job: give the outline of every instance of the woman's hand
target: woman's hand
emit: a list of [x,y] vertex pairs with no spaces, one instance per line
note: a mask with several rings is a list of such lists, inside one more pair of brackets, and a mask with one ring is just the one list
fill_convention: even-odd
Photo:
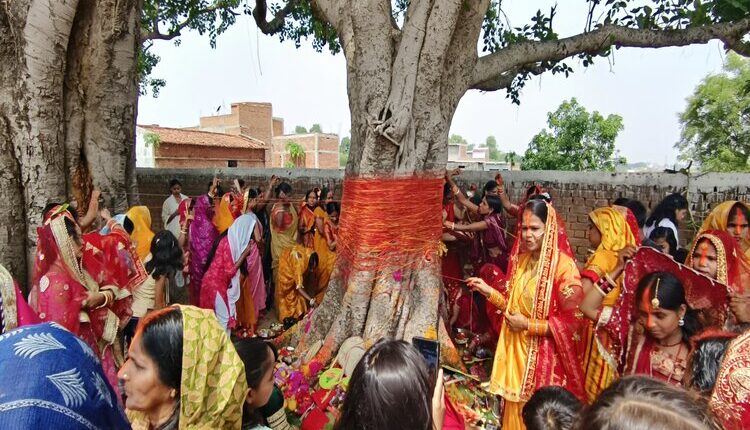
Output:
[[621,272],[624,268],[628,260],[632,259],[635,254],[637,249],[633,245],[629,245],[622,249],[618,253],[618,262],[615,270]]
[[445,416],[445,401],[444,392],[443,369],[441,368],[437,370],[437,379],[432,400],[433,430],[441,430],[443,427]]
[[466,284],[468,285],[471,290],[477,291],[484,295],[484,296],[489,297],[491,293],[492,289],[483,279],[476,277],[470,277],[465,280]]
[[731,292],[730,295],[730,308],[732,312],[735,316],[739,322],[744,323],[750,322],[750,293],[746,292],[742,293]]
[[106,298],[103,293],[99,292],[87,292],[87,296],[84,300],[81,305],[83,309],[89,309],[96,308],[104,304],[106,300]]
[[529,319],[522,315],[510,313],[505,315],[505,318],[512,332],[520,332],[528,330],[529,324]]
[[99,213],[101,217],[104,221],[108,222],[112,219],[110,211],[106,208],[102,209],[101,209]]

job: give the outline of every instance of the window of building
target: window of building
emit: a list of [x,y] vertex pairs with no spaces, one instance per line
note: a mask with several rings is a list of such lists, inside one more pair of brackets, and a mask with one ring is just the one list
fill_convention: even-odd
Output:
[[227,167],[238,167],[238,163],[237,160],[228,160],[227,163]]

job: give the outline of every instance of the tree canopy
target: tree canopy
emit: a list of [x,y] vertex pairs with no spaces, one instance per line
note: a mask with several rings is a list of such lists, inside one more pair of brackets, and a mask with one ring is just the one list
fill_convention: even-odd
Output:
[[680,114],[682,129],[680,141],[674,146],[680,150],[680,158],[684,160],[693,160],[700,163],[702,171],[750,171],[750,61],[735,54],[730,54],[727,58],[723,73],[707,76],[697,87],[694,92],[688,99],[685,111]]
[[533,138],[525,154],[521,165],[523,170],[558,170],[581,171],[602,170],[613,171],[616,165],[626,163],[625,159],[621,157],[615,147],[616,137],[623,128],[622,117],[612,114],[605,118],[598,112],[590,113],[574,98],[562,103],[556,111],[548,114],[548,130],[544,129]]

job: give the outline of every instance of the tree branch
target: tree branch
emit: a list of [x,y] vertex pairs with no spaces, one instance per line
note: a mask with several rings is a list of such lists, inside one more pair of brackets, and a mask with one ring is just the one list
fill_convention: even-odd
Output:
[[266,0],[256,0],[256,6],[253,10],[253,16],[257,25],[262,32],[267,35],[275,34],[277,32],[282,29],[286,17],[299,2],[299,0],[289,0],[284,7],[278,10],[271,21],[266,21],[267,11],[267,4]]
[[478,83],[473,85],[471,88],[483,91],[495,91],[508,88],[513,82],[516,77],[521,73],[527,72],[536,76],[542,74],[550,69],[537,63],[530,63],[519,67],[512,69],[483,82]]
[[158,8],[157,13],[153,20],[151,31],[141,36],[140,44],[141,44],[148,40],[171,40],[181,35],[181,31],[192,23],[195,18],[207,13],[212,13],[218,10],[225,9],[230,13],[237,15],[239,15],[220,3],[217,3],[209,7],[202,9],[193,14],[189,14],[187,18],[175,27],[170,29],[168,33],[161,33],[158,28],[158,24],[159,20],[158,15]]
[[520,42],[480,58],[474,70],[472,88],[491,90],[503,88],[497,85],[491,85],[491,81],[515,69],[531,63],[546,61],[559,61],[571,56],[584,53],[596,54],[612,46],[625,47],[657,48],[706,43],[715,39],[721,40],[728,46],[742,48],[740,41],[743,35],[750,31],[750,17],[738,21],[677,30],[644,30],[612,25],[606,25],[593,31],[554,41],[536,41]]

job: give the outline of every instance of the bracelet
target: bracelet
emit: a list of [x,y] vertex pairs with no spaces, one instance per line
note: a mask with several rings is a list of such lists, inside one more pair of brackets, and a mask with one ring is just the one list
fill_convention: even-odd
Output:
[[599,294],[603,297],[605,297],[607,296],[607,292],[604,291],[602,287],[602,279],[601,279],[595,283],[594,286]]
[[505,311],[507,305],[507,301],[496,289],[492,289],[488,298],[487,298],[490,303],[498,309],[502,311]]
[[604,278],[600,278],[599,284],[601,291],[605,293],[605,295],[612,291],[614,288],[616,284],[612,282],[606,274]]
[[461,192],[459,187],[455,185],[452,187],[452,191],[454,195],[459,195],[460,193]]
[[539,336],[546,336],[548,329],[548,322],[545,320],[528,320],[528,331],[530,335]]

